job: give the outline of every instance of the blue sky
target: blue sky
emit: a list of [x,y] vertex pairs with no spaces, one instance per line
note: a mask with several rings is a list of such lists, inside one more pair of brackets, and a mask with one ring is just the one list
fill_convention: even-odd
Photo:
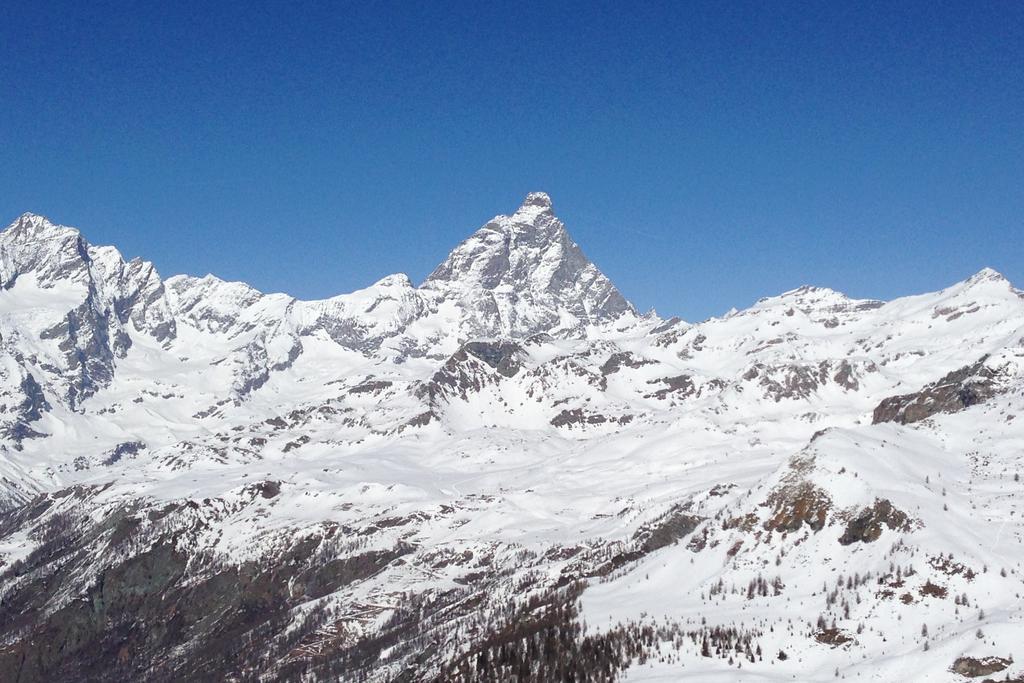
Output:
[[546,190],[578,243],[639,307],[697,320],[806,283],[830,286],[857,296],[886,298],[940,288],[989,265],[1024,287],[1024,3],[564,3],[235,3],[53,3],[16,1],[0,4],[0,220],[5,223],[28,209],[83,229],[89,240],[153,260],[163,274],[208,272],[308,298],[350,291],[396,271],[420,281],[453,246],[493,215],[512,211],[528,190]]

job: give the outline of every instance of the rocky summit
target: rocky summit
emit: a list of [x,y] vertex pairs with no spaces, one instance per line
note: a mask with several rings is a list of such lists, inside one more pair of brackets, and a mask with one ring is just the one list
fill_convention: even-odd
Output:
[[643,681],[1024,680],[1024,450],[1024,294],[989,268],[937,292],[885,301],[857,300],[823,287],[801,287],[697,324],[639,313],[571,238],[547,194],[534,192],[512,214],[496,216],[459,244],[418,288],[404,275],[387,276],[363,290],[310,302],[209,276],[162,278],[151,263],[90,244],[80,232],[25,213],[0,234],[0,681]]

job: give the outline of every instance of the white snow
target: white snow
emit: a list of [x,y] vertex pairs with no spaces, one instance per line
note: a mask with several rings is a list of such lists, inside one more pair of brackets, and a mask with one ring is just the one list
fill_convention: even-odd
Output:
[[[828,289],[800,288],[696,325],[637,315],[630,306],[605,317],[589,293],[612,287],[589,260],[568,284],[550,289],[568,252],[577,249],[539,196],[511,216],[499,216],[456,249],[425,286],[415,289],[404,275],[389,276],[361,291],[310,303],[215,278],[179,276],[163,280],[109,248],[89,247],[93,269],[54,279],[54,263],[75,263],[64,247],[79,234],[30,216],[0,235],[0,277],[15,284],[0,291],[1,397],[9,414],[22,402],[26,374],[40,382],[50,409],[29,425],[44,436],[3,442],[0,489],[10,502],[73,486],[108,485],[85,503],[98,515],[133,501],[204,501],[194,513],[206,526],[188,542],[236,561],[269,553],[279,544],[331,523],[377,529],[366,542],[384,547],[399,539],[418,548],[410,559],[316,604],[393,603],[397,593],[448,589],[477,565],[430,563],[433,554],[469,551],[522,574],[539,569],[553,583],[564,572],[598,569],[602,548],[627,547],[640,530],[682,507],[703,520],[694,533],[590,582],[581,601],[589,634],[629,621],[755,628],[765,656],[758,662],[701,656],[698,643],[663,644],[648,662],[631,667],[624,680],[834,680],[836,668],[848,680],[956,680],[948,668],[957,656],[1023,656],[1024,485],[1015,479],[1024,447],[1024,297],[991,269],[938,292],[883,302],[857,301]],[[54,327],[91,292],[83,272],[96,277],[96,305],[108,313],[126,292],[143,292],[150,304],[131,313],[128,324],[110,323],[132,342],[113,362],[113,378],[77,407],[64,398],[71,369]],[[1002,393],[966,410],[908,425],[872,424],[872,411],[885,397],[912,392],[986,356],[1006,376]],[[827,493],[830,504],[824,529],[767,533],[773,491],[802,483]],[[885,528],[873,543],[839,544],[847,520],[882,498],[913,520],[908,531]],[[465,340],[507,337],[519,343],[518,370],[509,377],[480,357],[451,360]],[[0,556],[6,564],[27,556],[35,541],[18,529],[0,539]],[[820,614],[854,640],[835,649],[812,638]],[[782,581],[781,594],[747,599],[747,585],[758,576]],[[492,283],[487,260],[511,238],[510,267]],[[913,574],[888,597],[881,595],[891,563]],[[457,380],[430,399],[424,388],[446,367]],[[827,601],[838,580],[856,573],[871,580]],[[280,494],[266,500],[246,487],[261,481],[280,482]],[[974,578],[936,568],[950,553]],[[145,447],[112,461],[117,445],[137,441]],[[947,589],[947,598],[920,594],[926,580]],[[171,319],[175,335],[159,338],[155,330]],[[130,269],[140,286],[116,285]],[[545,325],[553,337],[524,340]],[[545,552],[584,548],[577,557]],[[703,549],[689,542],[707,533]],[[524,550],[535,559],[515,565]],[[970,607],[953,604],[966,593]]]

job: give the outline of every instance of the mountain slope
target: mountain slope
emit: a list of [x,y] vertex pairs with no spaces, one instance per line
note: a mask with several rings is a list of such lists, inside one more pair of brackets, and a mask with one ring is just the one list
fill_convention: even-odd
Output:
[[697,324],[641,317],[573,243],[542,193],[533,193],[513,215],[497,217],[456,248],[420,288],[395,275],[354,293],[308,302],[207,276],[160,279],[151,265],[88,244],[77,232],[27,214],[0,236],[0,677],[4,680],[537,680],[834,680],[965,680],[1020,675],[1024,544],[1020,471],[1024,431],[1024,295],[991,269],[938,292],[884,302],[855,300],[832,290],[804,287]]

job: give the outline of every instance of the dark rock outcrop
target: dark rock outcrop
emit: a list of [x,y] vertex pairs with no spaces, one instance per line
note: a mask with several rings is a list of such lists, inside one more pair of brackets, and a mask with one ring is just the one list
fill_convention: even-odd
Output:
[[687,398],[695,395],[699,395],[700,391],[690,375],[681,375],[663,378],[649,382],[651,384],[660,384],[664,386],[651,394],[645,396],[645,398],[652,398],[663,400],[672,395],[681,398]]
[[764,528],[769,531],[794,532],[806,525],[814,531],[820,531],[825,525],[828,512],[831,508],[831,500],[825,491],[808,482],[800,482],[793,485],[784,486],[772,492],[766,502],[772,509],[770,516],[764,523]]
[[613,353],[602,365],[600,369],[601,374],[605,376],[616,373],[624,367],[635,369],[654,363],[653,361],[638,357],[632,353],[627,351]]
[[911,527],[910,519],[905,513],[893,506],[889,500],[879,499],[871,506],[863,509],[849,521],[838,543],[848,545],[858,542],[867,543],[877,540],[881,535],[884,526],[892,530],[909,531]]
[[35,438],[44,436],[30,425],[41,418],[43,414],[51,409],[41,386],[30,373],[26,373],[20,384],[20,389],[23,399],[13,412],[13,421],[8,424],[0,431],[0,435],[10,439],[15,449],[20,450],[25,439]]
[[[476,341],[463,344],[428,381],[422,384],[416,391],[417,396],[428,399],[432,402],[445,397],[457,397],[466,398],[486,385],[502,378],[514,377],[521,369],[525,352],[519,344],[507,341]],[[491,369],[481,372],[481,365]]]
[[460,361],[471,355],[482,360],[500,374],[506,377],[512,377],[522,368],[523,348],[518,344],[506,341],[494,342],[488,342],[478,341],[465,343],[460,351],[453,357]]
[[966,677],[977,677],[1003,671],[1012,664],[1012,660],[999,657],[986,657],[981,659],[977,659],[972,657],[959,657],[954,662],[951,668],[951,671]]
[[952,372],[935,382],[924,387],[918,392],[886,398],[873,411],[873,423],[896,422],[902,424],[908,424],[920,421],[940,413],[955,413],[982,402],[999,392],[1000,370],[987,366],[988,355],[975,363]]
[[[743,374],[742,379],[749,381],[756,380],[763,389],[766,396],[777,402],[787,399],[807,399],[820,389],[831,382],[848,391],[856,391],[860,386],[858,377],[861,373],[877,371],[876,366],[871,362],[856,364],[844,359],[840,361],[820,361],[816,363],[796,363],[769,365],[757,363],[752,366]],[[783,343],[782,338],[769,343]]]
[[635,540],[641,541],[640,550],[646,554],[667,546],[690,535],[704,520],[702,517],[688,513],[675,506],[666,516],[656,522],[653,528],[639,530],[635,536]]
[[624,415],[611,416],[607,416],[603,414],[587,412],[580,408],[574,409],[564,409],[556,416],[549,421],[551,425],[557,427],[567,427],[602,424],[607,423],[627,424],[633,420],[633,416],[628,414]]
[[817,642],[828,645],[834,648],[845,645],[854,641],[854,638],[841,630],[836,628],[821,629],[814,637]]

